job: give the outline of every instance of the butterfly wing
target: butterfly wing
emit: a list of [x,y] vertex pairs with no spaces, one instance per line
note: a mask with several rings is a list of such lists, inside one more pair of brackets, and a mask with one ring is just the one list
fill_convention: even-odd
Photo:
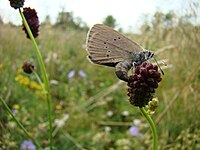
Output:
[[131,57],[132,54],[133,56],[133,53],[138,52],[143,50],[143,48],[139,45],[126,37],[113,29],[105,25],[101,24],[97,24],[92,27],[88,33],[87,41],[86,45],[89,53],[89,58],[93,63],[103,65],[114,67],[117,63],[123,61],[127,61],[132,62]]

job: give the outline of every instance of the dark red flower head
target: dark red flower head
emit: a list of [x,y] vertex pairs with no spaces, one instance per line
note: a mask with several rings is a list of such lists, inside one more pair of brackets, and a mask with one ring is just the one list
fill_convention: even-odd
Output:
[[[39,20],[37,15],[37,11],[36,13],[35,9],[31,9],[30,7],[26,8],[23,8],[23,13],[29,26],[32,33],[35,38],[39,35]],[[27,36],[27,38],[31,39],[30,38],[29,35],[24,25],[23,23],[22,28],[25,32]]]
[[143,62],[141,66],[137,66],[135,69],[135,74],[134,74],[129,77],[128,86],[128,94],[130,103],[135,106],[143,107],[148,104],[148,103],[153,97],[154,92],[155,94],[155,90],[158,86],[158,84],[162,79],[160,74],[158,71],[158,67],[157,65],[153,65],[149,63],[145,62]]
[[28,61],[25,61],[22,67],[23,71],[26,73],[30,74],[36,69],[35,65]]
[[21,8],[19,7],[23,7],[24,3],[24,0],[9,0],[10,2],[10,6],[16,9]]

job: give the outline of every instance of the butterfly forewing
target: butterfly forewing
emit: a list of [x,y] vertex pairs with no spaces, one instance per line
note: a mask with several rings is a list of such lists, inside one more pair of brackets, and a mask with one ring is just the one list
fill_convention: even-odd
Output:
[[136,52],[141,51],[144,49],[136,43],[127,38],[123,35],[109,27],[105,25],[101,24],[95,24],[90,30],[88,34],[87,41],[87,49],[89,53],[89,57],[92,62],[98,64],[110,66],[115,66],[116,63],[123,61],[131,61],[131,55]]

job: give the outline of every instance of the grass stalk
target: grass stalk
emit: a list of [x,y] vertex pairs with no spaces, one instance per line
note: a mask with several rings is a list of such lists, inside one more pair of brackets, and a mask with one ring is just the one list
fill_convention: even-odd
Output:
[[36,145],[39,149],[42,149],[40,145],[29,133],[25,128],[18,120],[13,113],[9,107],[3,99],[4,98],[0,97],[0,100],[2,103],[7,112],[10,114],[13,119],[22,130],[28,138],[32,140]]

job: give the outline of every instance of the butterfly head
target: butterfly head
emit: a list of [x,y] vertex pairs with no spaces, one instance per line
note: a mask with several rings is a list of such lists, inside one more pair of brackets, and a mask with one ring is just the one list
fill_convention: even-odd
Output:
[[144,51],[143,51],[145,59],[145,61],[153,57],[154,55],[155,54],[151,51],[148,50]]
[[144,50],[146,51],[142,51],[140,52],[135,54],[134,57],[134,61],[133,62],[135,67],[141,65],[141,64],[154,56],[154,53],[148,50]]
[[143,51],[137,54],[139,55],[135,57],[137,58],[136,61],[134,63],[135,67],[141,64],[145,61],[146,61],[151,58],[153,58],[154,59],[162,74],[164,75],[164,73],[160,66],[159,65],[155,57],[154,58],[154,53],[152,51],[147,50]]

